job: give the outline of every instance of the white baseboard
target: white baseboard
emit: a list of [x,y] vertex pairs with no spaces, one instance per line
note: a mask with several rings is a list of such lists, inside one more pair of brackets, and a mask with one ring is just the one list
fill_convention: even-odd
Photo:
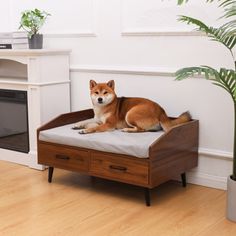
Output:
[[29,153],[25,153],[16,151],[9,150],[0,148],[0,153],[1,153],[0,157],[0,161],[6,161],[22,165],[27,166],[34,169],[40,170],[44,170],[45,168],[45,166],[38,164],[37,163],[37,152],[35,151],[30,151]]
[[211,149],[203,148],[199,148],[199,155],[207,156],[209,157],[225,160],[232,160],[233,158],[233,154],[232,152],[228,152],[220,150]]
[[[200,166],[198,168],[194,170],[187,173],[187,182],[190,183],[208,187],[226,190],[227,186],[227,176],[223,176],[223,175],[227,175],[224,171],[218,174],[221,174],[221,176],[204,173],[199,170]],[[219,163],[216,165],[222,165],[220,164],[224,163],[224,167],[226,162],[232,162],[233,157],[233,153],[220,150],[211,149],[203,148],[199,148],[199,159],[200,157],[203,163],[204,159],[205,158],[212,159],[212,162],[216,161]],[[230,174],[229,172],[228,175]]]
[[187,175],[187,182],[190,183],[203,186],[220,189],[225,190],[226,190],[227,186],[227,177],[216,176],[210,175],[203,173],[196,172],[192,171],[194,172],[188,172]]
[[0,160],[4,161],[8,161],[11,162],[16,163],[27,166],[29,165],[30,159],[29,155],[25,153],[14,151],[0,148]]

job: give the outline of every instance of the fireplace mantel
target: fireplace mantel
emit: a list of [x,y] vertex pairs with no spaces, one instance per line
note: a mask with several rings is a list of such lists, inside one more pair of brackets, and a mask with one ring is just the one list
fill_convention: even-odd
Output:
[[4,160],[26,165],[32,168],[41,169],[44,167],[38,164],[37,155],[36,130],[37,128],[59,114],[69,112],[70,110],[70,91],[69,68],[69,60],[70,50],[57,50],[53,49],[29,50],[0,50],[0,89],[7,89],[27,91],[28,97],[28,115],[29,131],[30,149],[29,153],[23,153],[0,148],[0,160]]
[[72,50],[62,49],[59,50],[55,49],[21,49],[17,50],[7,49],[3,49],[5,50],[1,50],[0,53],[1,56],[37,56],[54,55],[68,55],[71,51]]

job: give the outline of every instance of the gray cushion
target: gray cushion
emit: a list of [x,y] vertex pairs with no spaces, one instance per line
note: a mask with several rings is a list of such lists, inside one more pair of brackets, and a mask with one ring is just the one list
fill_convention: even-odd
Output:
[[73,124],[68,125],[46,130],[40,132],[39,139],[43,141],[73,146],[91,149],[101,151],[122,154],[129,155],[142,158],[147,158],[149,155],[149,146],[155,141],[162,135],[163,135],[164,131],[152,132],[132,133],[128,133],[117,130],[99,133],[85,134],[79,134],[77,130],[72,129]]

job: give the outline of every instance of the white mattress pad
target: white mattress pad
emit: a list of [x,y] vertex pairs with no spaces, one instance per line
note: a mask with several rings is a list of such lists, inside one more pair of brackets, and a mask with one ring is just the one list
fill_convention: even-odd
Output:
[[77,130],[72,130],[73,124],[72,124],[45,130],[40,132],[39,136],[39,140],[54,143],[61,144],[78,147],[90,149],[107,152],[129,155],[141,158],[149,158],[149,148],[151,144],[161,137],[164,133],[164,131],[150,132],[132,133],[122,132],[121,130],[117,130],[98,133],[84,134],[79,134]]

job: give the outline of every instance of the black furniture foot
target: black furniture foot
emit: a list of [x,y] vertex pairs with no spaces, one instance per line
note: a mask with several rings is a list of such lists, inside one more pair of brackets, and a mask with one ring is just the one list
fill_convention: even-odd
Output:
[[182,173],[181,176],[182,182],[182,186],[185,187],[186,187],[186,173]]
[[51,183],[52,181],[52,179],[54,167],[49,167],[48,170],[48,182]]
[[150,189],[148,188],[144,188],[145,192],[145,198],[146,206],[150,206],[151,205],[150,202]]

